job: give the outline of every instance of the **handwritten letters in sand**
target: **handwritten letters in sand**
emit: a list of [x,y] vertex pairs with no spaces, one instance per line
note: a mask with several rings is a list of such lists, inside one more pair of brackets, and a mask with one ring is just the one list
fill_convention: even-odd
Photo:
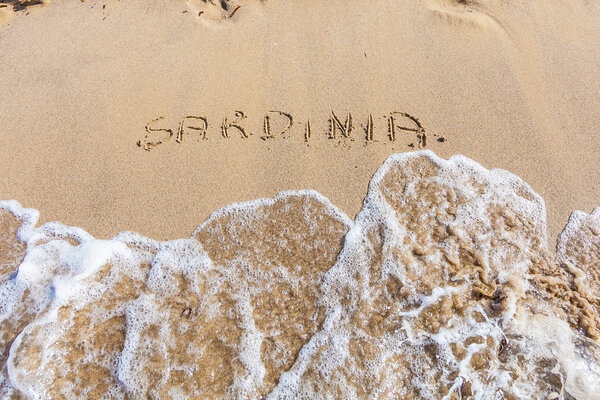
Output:
[[[149,122],[145,127],[145,136],[136,143],[142,149],[149,151],[172,140],[179,144],[189,141],[207,141],[210,135],[224,140],[235,138],[247,140],[255,135],[265,142],[281,138],[285,139],[293,135],[302,136],[303,143],[308,144],[314,141],[314,134],[310,119],[300,123],[289,113],[281,110],[271,110],[265,113],[262,119],[262,126],[252,126],[248,121],[248,116],[242,110],[236,110],[230,115],[225,116],[218,126],[212,126],[206,116],[196,115],[190,115],[184,116],[176,127],[169,127],[165,125],[164,117],[159,117]],[[424,126],[418,118],[405,112],[395,111],[388,113],[375,122],[372,113],[362,117],[363,121],[356,121],[350,111],[344,115],[331,111],[329,117],[325,137],[337,143],[348,142],[362,142],[366,144],[378,142],[395,143],[402,137],[411,139],[407,146],[423,149],[427,146],[428,137]],[[446,137],[435,135],[438,142],[444,142]],[[256,134],[252,129],[259,128],[260,134]]]

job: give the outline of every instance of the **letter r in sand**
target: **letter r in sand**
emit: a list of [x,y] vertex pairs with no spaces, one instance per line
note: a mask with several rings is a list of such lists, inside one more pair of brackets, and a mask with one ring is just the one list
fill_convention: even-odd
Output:
[[242,120],[246,118],[246,115],[241,111],[235,111],[235,117],[236,119],[232,122],[228,122],[227,116],[224,119],[221,128],[222,136],[229,139],[229,129],[234,128],[239,131],[243,139],[247,139],[248,135],[244,129],[244,128],[238,125]]

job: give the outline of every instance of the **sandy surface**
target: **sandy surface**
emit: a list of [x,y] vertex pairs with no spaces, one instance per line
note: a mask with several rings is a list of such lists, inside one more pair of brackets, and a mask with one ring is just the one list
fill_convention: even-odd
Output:
[[[396,142],[389,141],[389,117],[392,112],[407,113],[419,120],[427,137],[426,147],[443,157],[462,153],[489,168],[504,168],[522,177],[545,199],[552,242],[574,209],[589,211],[600,204],[600,152],[600,3],[581,0],[463,1],[349,1],[333,0],[241,2],[222,10],[199,1],[64,1],[12,11],[0,7],[0,199],[13,199],[41,211],[41,223],[54,220],[81,227],[99,237],[109,237],[123,230],[132,230],[159,240],[186,237],[214,210],[229,203],[270,196],[287,189],[316,189],[352,217],[360,209],[371,175],[389,154],[419,148],[417,135],[415,123],[396,113]],[[331,111],[343,122],[350,111],[354,128],[347,139],[338,128],[336,139],[329,139]],[[143,141],[157,142],[162,132],[154,132],[146,139],[146,124],[161,117],[151,128],[172,130],[172,138],[146,152]],[[248,138],[232,127],[224,138],[221,125],[226,117],[230,123],[238,110],[248,117],[241,123]],[[207,118],[206,137],[187,126],[202,127],[202,120],[186,120],[179,144],[177,140],[180,122],[186,115]],[[288,121],[272,109],[292,115],[293,125],[284,135],[276,135]],[[266,112],[274,138],[262,140]],[[365,139],[370,114],[373,122],[373,143]],[[310,119],[311,137],[305,143],[306,123]],[[219,21],[221,14],[234,16]]]

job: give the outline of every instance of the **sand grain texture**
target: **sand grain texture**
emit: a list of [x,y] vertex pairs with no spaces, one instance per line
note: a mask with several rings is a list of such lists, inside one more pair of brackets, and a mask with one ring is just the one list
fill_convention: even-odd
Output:
[[[0,31],[1,100],[0,105],[0,198],[15,199],[42,211],[42,221],[59,220],[106,238],[128,229],[162,240],[186,236],[215,209],[233,202],[274,195],[282,190],[315,188],[352,217],[359,211],[370,176],[390,153],[413,150],[420,142],[415,132],[401,131],[395,143],[389,143],[387,117],[392,111],[405,112],[418,118],[427,133],[427,147],[444,156],[463,153],[489,167],[505,168],[522,177],[546,200],[552,242],[574,209],[591,211],[598,199],[600,104],[600,24],[599,4],[587,1],[467,1],[437,0],[415,1],[226,1],[216,5],[202,1],[72,1],[24,7],[13,2],[3,3]],[[274,109],[291,114],[295,121],[286,135],[263,141],[264,115]],[[171,129],[173,136],[148,153],[135,144],[146,136],[145,125],[161,116],[156,128]],[[328,139],[330,113],[334,111],[343,123],[348,111],[352,113],[354,128],[351,138]],[[177,129],[185,116],[203,116],[209,121],[205,141],[191,128],[177,142]],[[231,122],[237,109],[244,112],[247,140],[233,128],[229,139],[222,138],[221,125],[225,117]],[[375,143],[364,144],[365,128],[371,115]],[[312,130],[309,145],[303,143],[308,119]],[[272,115],[273,132],[283,122]],[[186,126],[197,126],[198,120],[186,120]]]

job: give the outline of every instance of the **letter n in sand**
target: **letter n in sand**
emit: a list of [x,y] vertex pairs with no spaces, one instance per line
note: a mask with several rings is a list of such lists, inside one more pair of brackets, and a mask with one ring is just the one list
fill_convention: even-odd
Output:
[[352,130],[352,117],[350,113],[347,114],[346,120],[343,125],[340,120],[332,110],[330,118],[330,122],[329,139],[336,139],[337,135],[338,128],[341,132],[341,133],[344,138],[349,138]]

